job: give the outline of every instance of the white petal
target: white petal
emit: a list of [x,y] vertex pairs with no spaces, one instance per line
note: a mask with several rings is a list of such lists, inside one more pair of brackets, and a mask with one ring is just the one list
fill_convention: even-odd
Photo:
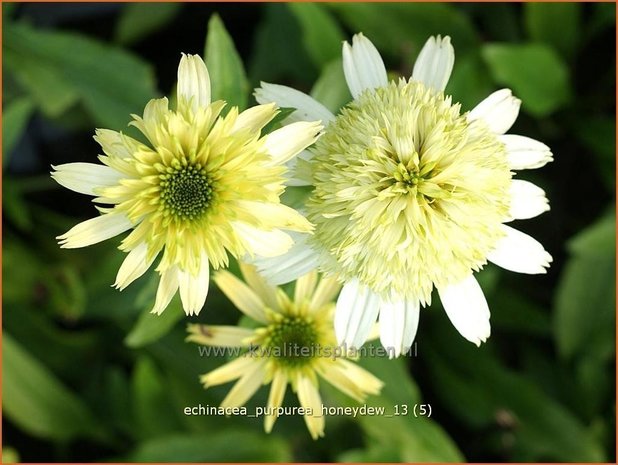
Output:
[[264,361],[258,361],[254,359],[254,363],[249,366],[241,378],[236,383],[221,403],[221,408],[228,408],[239,407],[243,405],[248,401],[264,382]]
[[507,152],[510,168],[516,170],[540,168],[554,159],[552,153],[548,146],[536,140],[524,136],[507,134],[499,136],[500,141],[505,144]]
[[262,104],[274,102],[281,108],[294,108],[297,110],[286,117],[285,122],[289,123],[301,121],[321,121],[324,125],[334,119],[334,116],[327,108],[307,94],[286,86],[261,82],[261,87],[256,89],[254,94],[258,102]]
[[490,130],[497,134],[503,134],[509,130],[517,118],[520,109],[521,101],[513,96],[510,89],[502,89],[493,93],[477,105],[468,115],[468,121],[482,120],[488,125]]
[[209,105],[211,97],[210,80],[207,68],[200,56],[196,55],[187,55],[183,54],[179,65],[178,72],[177,95],[179,99],[184,98],[187,102],[191,101],[193,112],[199,107],[205,107]]
[[488,260],[505,269],[516,272],[530,274],[544,274],[553,260],[550,254],[546,252],[542,245],[532,237],[508,226],[502,225],[504,231],[506,236],[500,239],[496,247],[487,257]]
[[346,283],[343,287],[336,304],[335,321],[335,331],[338,343],[344,345],[348,348],[359,348],[367,339],[370,331],[377,318],[380,300],[378,295],[374,293],[366,286],[359,284],[358,280],[353,280]]
[[178,270],[176,267],[172,267],[163,272],[160,279],[155,300],[155,304],[151,312],[152,313],[161,314],[169,304],[178,289]]
[[447,84],[453,68],[455,56],[453,47],[448,36],[441,38],[441,36],[429,38],[422,49],[415,63],[412,75],[412,79],[420,82],[439,91],[443,91]]
[[258,132],[276,116],[277,112],[275,104],[271,103],[270,104],[258,105],[248,109],[239,114],[232,129],[232,133],[245,130],[251,132],[251,133]]
[[125,176],[108,166],[88,163],[69,163],[56,166],[52,166],[54,170],[51,174],[52,178],[65,187],[76,192],[93,196],[97,195],[94,191],[95,188],[114,186]]
[[245,243],[250,254],[255,254],[262,257],[275,257],[283,254],[289,250],[293,244],[292,238],[286,233],[278,229],[274,229],[270,231],[262,230],[242,222],[232,222],[232,226],[237,234]]
[[490,336],[490,312],[485,297],[481,288],[472,274],[461,282],[438,290],[443,306],[451,322],[463,337],[472,342],[478,346]]
[[285,254],[271,258],[257,258],[251,261],[258,269],[261,275],[272,285],[278,285],[293,281],[313,269],[317,268],[320,262],[320,257],[319,253],[306,243],[310,235],[293,232],[288,232],[289,236],[293,239],[294,243],[290,249]]
[[404,301],[406,300],[391,301],[385,300],[380,303],[380,312],[379,316],[380,330],[380,341],[389,354],[389,358],[397,357],[403,353],[407,352],[411,346],[417,331],[419,319],[419,304],[418,300]]
[[200,259],[200,269],[196,276],[187,271],[181,270],[178,271],[178,280],[183,308],[187,315],[198,315],[204,305],[208,293],[209,285],[209,264],[208,257],[203,253]]
[[148,248],[146,243],[143,242],[129,252],[118,271],[114,285],[117,289],[122,290],[145,273],[152,264],[156,257],[155,255],[148,259]]
[[322,412],[322,402],[317,388],[309,378],[299,373],[297,380],[297,393],[301,406],[311,410],[311,415],[304,415],[305,422],[313,440],[324,435],[324,425],[325,421]]
[[346,81],[353,97],[357,98],[364,90],[377,88],[388,84],[387,75],[383,61],[377,49],[370,40],[361,33],[354,36],[352,47],[346,41],[343,45],[343,65]]
[[510,214],[513,219],[527,219],[535,217],[550,209],[548,200],[543,189],[530,182],[522,180],[512,180],[510,188],[511,201],[510,204]]
[[283,164],[312,144],[317,140],[323,127],[319,122],[311,122],[301,121],[287,125],[268,134],[265,139],[265,147],[272,158],[271,165],[277,165]]
[[113,237],[124,232],[133,227],[133,225],[126,215],[118,213],[105,213],[98,217],[90,219],[78,224],[62,235],[57,237],[61,248],[78,248],[88,246]]
[[251,329],[234,326],[204,325],[199,324],[190,324],[187,329],[189,334],[185,341],[189,342],[193,342],[204,345],[222,347],[242,347],[246,345],[245,340],[254,336],[255,332]]

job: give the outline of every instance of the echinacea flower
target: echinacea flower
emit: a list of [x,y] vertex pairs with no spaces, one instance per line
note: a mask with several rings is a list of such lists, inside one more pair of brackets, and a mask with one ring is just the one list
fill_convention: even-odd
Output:
[[313,439],[323,436],[325,424],[319,390],[319,377],[355,400],[363,402],[367,395],[380,393],[382,382],[347,358],[337,345],[333,327],[334,298],[340,290],[340,284],[333,278],[323,278],[318,282],[317,272],[313,271],[303,276],[296,281],[293,301],[282,289],[271,286],[258,274],[253,266],[241,264],[241,271],[247,285],[227,271],[219,271],[214,278],[217,285],[240,310],[261,326],[255,329],[232,326],[189,325],[188,341],[209,346],[248,349],[240,357],[202,376],[201,381],[205,388],[238,380],[221,403],[222,408],[242,407],[263,384],[271,384],[265,415],[264,431],[270,432],[277,418],[289,383],[305,410],[304,420]]
[[153,99],[145,107],[143,117],[134,116],[132,124],[150,141],[147,145],[117,131],[98,129],[95,138],[105,154],[98,158],[104,164],[72,163],[55,166],[51,176],[60,184],[79,193],[95,196],[94,202],[109,206],[97,207],[102,215],[80,223],[58,238],[62,248],[75,248],[88,246],[132,230],[121,242],[120,249],[128,253],[117,274],[115,286],[121,290],[145,273],[158,256],[162,255],[156,269],[160,277],[153,313],[162,313],[179,288],[184,311],[189,315],[198,313],[204,304],[209,285],[209,264],[216,268],[228,265],[228,253],[234,256],[273,256],[285,252],[292,244],[292,238],[282,230],[310,231],[311,225],[296,211],[280,203],[279,198],[284,189],[285,162],[315,141],[322,127],[317,123],[301,121],[261,136],[261,130],[279,112],[274,104],[259,105],[240,113],[236,107],[231,108],[226,116],[219,116],[226,102],[211,102],[209,74],[200,56],[183,55],[178,69],[177,110],[169,110],[167,98]]
[[360,33],[343,46],[343,65],[346,81],[354,99],[336,116],[312,98],[292,88],[265,83],[255,92],[259,103],[274,101],[280,106],[297,108],[290,120],[320,119],[327,125],[324,136],[309,150],[297,157],[294,183],[314,186],[305,207],[308,219],[316,225],[313,237],[301,237],[285,256],[257,262],[267,277],[277,284],[293,278],[308,265],[342,277],[344,285],[336,306],[335,328],[339,342],[351,346],[361,346],[379,314],[382,344],[398,355],[410,347],[417,331],[420,307],[430,304],[433,287],[437,290],[448,317],[462,336],[478,345],[490,336],[489,308],[473,272],[480,270],[488,261],[515,272],[534,274],[545,273],[552,259],[537,240],[503,223],[537,216],[550,208],[543,190],[528,181],[512,178],[512,170],[539,168],[553,158],[548,146],[521,135],[505,135],[518,116],[520,101],[507,89],[496,91],[466,114],[444,93],[454,62],[454,51],[449,37],[430,38],[422,49],[409,80],[388,81],[385,66],[375,46]]

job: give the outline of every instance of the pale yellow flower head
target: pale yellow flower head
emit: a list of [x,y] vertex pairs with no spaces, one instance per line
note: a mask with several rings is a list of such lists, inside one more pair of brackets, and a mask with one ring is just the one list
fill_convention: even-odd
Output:
[[264,426],[267,432],[271,431],[278,415],[288,383],[297,395],[301,406],[312,410],[303,417],[313,439],[323,436],[325,423],[322,413],[322,403],[318,388],[320,377],[359,402],[363,402],[368,394],[379,394],[382,383],[368,372],[347,359],[343,349],[337,345],[333,327],[334,300],[341,287],[334,278],[319,279],[315,270],[297,280],[293,300],[281,289],[270,285],[249,265],[240,265],[246,284],[227,271],[219,271],[215,277],[216,284],[237,307],[259,325],[256,329],[228,326],[189,325],[188,341],[209,346],[249,349],[243,355],[213,371],[202,376],[201,380],[205,388],[238,380],[221,404],[223,408],[242,407],[263,384],[271,384]]
[[140,276],[161,256],[156,269],[161,277],[153,312],[161,313],[179,288],[184,309],[189,314],[199,313],[208,292],[209,264],[216,268],[228,265],[228,253],[235,257],[254,256],[272,257],[286,252],[294,241],[282,229],[309,232],[312,226],[296,211],[280,203],[279,197],[284,190],[285,162],[316,140],[322,126],[314,122],[299,122],[263,136],[260,131],[279,113],[274,104],[259,105],[241,113],[233,106],[225,116],[221,116],[225,101],[211,102],[209,74],[204,63],[199,56],[183,55],[178,69],[177,108],[170,110],[167,98],[151,100],[146,106],[142,117],[134,115],[132,124],[147,138],[147,145],[116,131],[98,129],[95,138],[105,153],[98,158],[103,164],[72,163],[55,167],[52,176],[61,184],[75,191],[95,196],[94,202],[110,205],[100,209],[102,215],[78,225],[59,238],[62,247],[72,248],[90,245],[132,229],[119,248],[128,254],[118,273],[115,286],[122,290]]

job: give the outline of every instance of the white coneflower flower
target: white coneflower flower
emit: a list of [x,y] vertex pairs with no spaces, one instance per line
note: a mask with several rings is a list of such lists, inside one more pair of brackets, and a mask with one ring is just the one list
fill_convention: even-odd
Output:
[[519,135],[503,135],[516,120],[521,102],[507,89],[496,91],[468,113],[460,113],[460,106],[443,93],[455,60],[449,37],[430,38],[421,51],[410,79],[389,83],[382,59],[373,44],[360,33],[342,47],[345,79],[354,98],[336,117],[309,96],[288,87],[263,83],[255,94],[260,103],[274,101],[281,106],[297,108],[289,120],[320,119],[328,124],[324,135],[313,148],[297,157],[295,183],[315,186],[306,206],[308,217],[316,226],[314,237],[300,239],[286,255],[257,263],[275,284],[296,278],[296,269],[302,270],[309,264],[342,277],[345,283],[337,304],[335,323],[339,342],[354,346],[361,345],[379,314],[382,343],[397,355],[411,347],[417,329],[420,307],[430,303],[432,289],[436,287],[450,320],[464,337],[478,345],[490,335],[489,311],[483,292],[472,274],[490,261],[506,269],[523,273],[544,273],[552,258],[535,239],[502,223],[532,217],[550,209],[543,190],[529,182],[512,178],[512,169],[539,168],[553,158],[547,145]]
[[215,277],[216,284],[241,311],[261,325],[256,329],[228,326],[189,325],[188,341],[210,346],[249,348],[244,355],[200,377],[205,388],[238,380],[220,405],[225,408],[242,407],[263,384],[271,384],[264,424],[266,432],[270,432],[277,418],[288,383],[296,394],[302,407],[306,408],[305,422],[312,437],[316,439],[324,434],[324,419],[318,385],[321,378],[357,401],[363,402],[367,395],[380,393],[382,382],[368,372],[344,357],[337,345],[333,327],[334,299],[341,286],[334,278],[323,278],[318,282],[317,272],[313,271],[297,279],[293,301],[283,290],[267,284],[252,266],[241,264],[241,270],[247,285],[227,271],[218,272]]
[[95,196],[94,202],[111,205],[105,208],[97,207],[102,214],[77,225],[59,238],[62,248],[76,248],[94,244],[132,229],[119,248],[128,253],[117,275],[115,286],[122,290],[146,271],[162,251],[162,256],[156,269],[161,276],[153,312],[162,313],[178,289],[186,314],[197,314],[205,303],[209,280],[209,262],[215,269],[228,264],[228,252],[236,257],[248,255],[273,256],[285,252],[292,244],[292,238],[281,230],[310,231],[311,225],[294,210],[280,203],[279,198],[284,189],[285,162],[314,142],[322,127],[318,123],[298,122],[261,137],[260,131],[278,112],[274,104],[258,105],[239,114],[236,106],[224,117],[219,115],[226,102],[211,102],[209,77],[206,66],[199,56],[183,55],[178,69],[177,110],[169,110],[167,98],[151,100],[145,107],[143,117],[133,116],[132,125],[139,129],[151,144],[146,145],[119,132],[98,129],[95,138],[106,154],[98,157],[103,164],[72,163],[55,166],[51,176],[61,185],[80,193]]

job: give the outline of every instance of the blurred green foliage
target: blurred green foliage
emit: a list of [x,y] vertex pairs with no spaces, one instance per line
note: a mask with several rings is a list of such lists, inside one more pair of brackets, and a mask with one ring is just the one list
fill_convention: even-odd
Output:
[[[515,4],[370,3],[292,4],[3,4],[3,377],[3,461],[393,461],[615,461],[615,4],[537,3]],[[250,89],[262,81],[288,84],[310,93],[334,112],[350,100],[341,69],[340,42],[360,30],[377,44],[392,76],[409,76],[416,56],[429,34],[451,35],[456,51],[455,69],[447,90],[467,111],[497,87],[508,86],[523,100],[522,113],[513,130],[551,145],[556,161],[539,171],[519,174],[546,189],[553,210],[520,226],[543,242],[556,259],[547,276],[517,276],[490,266],[478,276],[492,308],[492,338],[480,349],[461,339],[437,304],[422,311],[416,356],[396,360],[366,359],[360,362],[387,383],[382,396],[370,398],[367,404],[386,407],[430,403],[433,417],[328,417],[325,438],[313,443],[299,417],[281,417],[271,435],[264,435],[259,419],[184,415],[185,406],[218,405],[227,387],[202,390],[197,377],[225,361],[200,357],[195,347],[184,342],[186,318],[175,300],[160,318],[148,313],[157,284],[149,273],[121,293],[110,287],[122,257],[111,241],[83,250],[60,250],[53,238],[94,213],[91,202],[52,183],[47,174],[51,164],[94,160],[99,149],[91,139],[95,126],[124,131],[132,113],[140,113],[150,97],[171,94],[180,53],[204,53],[211,74],[213,96],[243,108],[254,104]],[[204,311],[190,321],[236,324],[239,314],[213,285]],[[327,405],[355,405],[352,401],[326,385],[323,394]],[[264,405],[267,393],[263,389],[249,405]],[[303,193],[288,192],[289,202]],[[296,405],[291,394],[285,403]]]

